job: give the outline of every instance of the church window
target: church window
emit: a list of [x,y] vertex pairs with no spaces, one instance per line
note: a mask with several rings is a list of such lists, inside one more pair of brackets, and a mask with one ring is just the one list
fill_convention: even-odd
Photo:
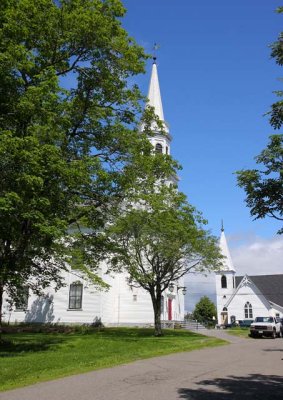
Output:
[[83,285],[79,282],[77,282],[70,285],[69,298],[69,309],[81,309],[82,307],[82,303]]
[[167,145],[166,147],[166,152],[167,156],[169,154],[169,150]]
[[253,314],[252,305],[248,302],[247,302],[244,307],[245,318],[253,318]]
[[225,308],[224,306],[223,311],[223,312],[227,312],[228,311],[226,306]]
[[223,288],[227,288],[227,279],[225,275],[224,274],[221,278],[221,287]]
[[136,302],[137,302],[137,295],[135,293],[133,296],[133,301]]
[[27,310],[28,306],[29,288],[24,286],[24,287],[18,289],[17,292],[17,297],[15,301],[15,311],[23,311]]
[[163,153],[163,147],[161,143],[157,143],[155,147],[155,152],[158,153]]

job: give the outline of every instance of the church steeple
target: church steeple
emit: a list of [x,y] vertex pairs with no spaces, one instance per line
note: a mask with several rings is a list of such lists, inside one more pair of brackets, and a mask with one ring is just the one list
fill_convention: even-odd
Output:
[[225,257],[222,262],[223,264],[223,268],[222,266],[221,271],[228,271],[235,272],[235,269],[233,263],[228,246],[225,235],[224,231],[223,220],[222,223],[220,240],[219,244],[222,255]]
[[230,318],[232,318],[229,312],[227,302],[231,297],[235,290],[235,270],[230,253],[226,239],[224,231],[223,221],[222,221],[220,241],[219,244],[220,250],[224,258],[222,261],[223,266],[216,273],[216,298],[217,302],[218,324],[226,324],[231,321]]
[[156,60],[156,57],[153,58],[152,70],[149,88],[148,97],[148,104],[154,108],[155,113],[159,118],[162,121],[164,121],[164,116],[162,103],[160,89],[158,76]]
[[151,128],[154,133],[149,139],[154,148],[157,153],[170,154],[170,146],[172,138],[169,132],[169,129],[164,117],[163,107],[162,102],[157,69],[156,56],[154,56],[153,61],[150,81],[148,95],[148,105],[154,108],[155,113],[159,119],[163,124],[163,130],[153,121]]

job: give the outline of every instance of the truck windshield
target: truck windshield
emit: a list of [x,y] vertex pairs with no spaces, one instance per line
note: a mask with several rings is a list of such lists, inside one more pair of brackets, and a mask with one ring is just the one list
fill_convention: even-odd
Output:
[[255,322],[273,322],[273,318],[271,317],[256,317]]

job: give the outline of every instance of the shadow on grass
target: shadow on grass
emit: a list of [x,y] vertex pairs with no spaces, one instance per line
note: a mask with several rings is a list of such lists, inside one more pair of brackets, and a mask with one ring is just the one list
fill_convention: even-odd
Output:
[[222,378],[210,380],[204,380],[196,383],[201,387],[196,389],[182,388],[178,389],[179,399],[202,400],[239,400],[248,399],[281,400],[282,398],[283,376],[269,375],[253,374],[246,376],[230,376],[226,378]]
[[194,338],[199,339],[201,336],[197,333],[189,331],[164,329],[163,332],[163,336],[157,337],[154,334],[154,328],[102,328],[98,333],[99,336],[105,338],[111,338],[111,340],[121,340],[121,338],[127,340],[131,340],[144,338],[144,339],[148,338],[153,339],[151,338],[156,338],[156,340],[160,340],[168,338],[168,339],[177,338],[190,338],[190,339]]
[[23,356],[29,353],[56,350],[62,344],[67,344],[69,348],[75,346],[74,342],[77,339],[86,338],[92,336],[98,340],[102,339],[111,342],[135,342],[147,340],[165,344],[166,342],[171,343],[175,340],[182,340],[187,339],[192,342],[200,340],[201,336],[199,334],[187,331],[164,330],[164,336],[158,337],[154,337],[154,330],[151,328],[99,328],[83,327],[77,328],[72,331],[48,333],[38,333],[28,332],[8,333],[2,334],[2,342],[0,342],[0,358],[7,357]]
[[23,356],[29,353],[40,352],[55,349],[60,344],[65,342],[66,338],[62,335],[59,337],[53,337],[49,335],[27,334],[18,334],[17,337],[14,335],[2,335],[2,340],[0,343],[0,358],[8,357]]

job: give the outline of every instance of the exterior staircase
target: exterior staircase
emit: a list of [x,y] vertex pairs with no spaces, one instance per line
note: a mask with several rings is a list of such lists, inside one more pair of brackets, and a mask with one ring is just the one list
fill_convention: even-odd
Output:
[[207,328],[203,325],[197,321],[193,320],[189,320],[191,321],[163,321],[161,322],[162,328],[178,328],[185,329],[193,331],[206,330]]
[[192,321],[184,321],[180,323],[180,324],[183,329],[192,330],[190,331],[206,330],[207,328],[199,322],[194,320],[190,320]]

